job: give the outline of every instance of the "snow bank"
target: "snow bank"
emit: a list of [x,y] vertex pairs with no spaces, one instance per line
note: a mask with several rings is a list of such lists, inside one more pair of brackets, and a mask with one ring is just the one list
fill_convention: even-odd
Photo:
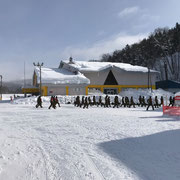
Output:
[[147,98],[148,100],[149,96],[152,96],[153,99],[156,95],[157,96],[159,100],[162,95],[165,100],[167,99],[168,101],[170,96],[174,96],[174,94],[170,92],[166,91],[162,89],[152,90],[152,91],[149,89],[137,89],[139,90],[133,89],[124,89],[126,90],[122,90],[119,95],[123,97],[123,96],[125,97],[126,96],[130,98],[132,95],[135,101],[135,102],[139,102],[138,101],[139,96],[144,96],[146,100]]
[[17,97],[21,98],[25,95],[23,94],[2,94],[2,100],[11,100],[11,96],[14,100],[14,95]]
[[174,95],[176,96],[180,96],[180,92],[178,92]]
[[[35,105],[37,102],[37,98],[39,97],[35,96],[31,96],[33,97],[20,98],[14,99],[12,103],[15,104],[25,104],[32,105],[30,104]],[[59,101],[61,104],[65,104],[69,102],[71,103],[74,102],[74,98],[76,97],[72,96],[57,96]],[[49,104],[50,102],[50,98],[52,97],[48,96],[42,96],[42,100],[43,104],[46,103],[44,104]]]

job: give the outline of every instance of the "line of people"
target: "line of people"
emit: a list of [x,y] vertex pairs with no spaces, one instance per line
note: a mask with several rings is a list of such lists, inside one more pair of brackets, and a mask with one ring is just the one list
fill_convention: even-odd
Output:
[[[123,107],[127,107],[129,108],[138,106],[141,107],[145,107],[147,106],[146,110],[148,110],[151,106],[154,111],[154,108],[158,108],[163,105],[164,101],[163,97],[162,95],[159,102],[157,95],[155,98],[153,102],[151,95],[146,101],[144,96],[139,96],[138,101],[139,102],[135,103],[132,95],[130,98],[130,99],[126,96],[127,97],[122,97],[122,99],[121,99],[117,96],[114,97],[114,101],[112,103],[110,97],[111,96],[106,95],[104,99],[104,103],[102,100],[102,96],[99,96],[98,101],[97,99],[94,95],[92,99],[91,98],[89,95],[88,97],[82,96],[81,100],[79,95],[76,97],[74,102],[74,106],[78,107],[87,108],[90,106],[105,107],[105,108],[114,107],[112,108],[118,107],[116,108]],[[50,101],[50,105],[48,109],[51,109],[51,107],[55,109],[57,104],[60,108],[60,104],[57,96],[51,96]],[[41,107],[42,109],[42,100],[40,95],[37,99],[37,103],[36,108]],[[169,101],[169,106],[174,106],[175,99],[173,98],[175,97],[170,96]]]
[[[55,109],[56,109],[56,105],[58,105],[60,108],[60,104],[57,96],[51,96],[50,101],[50,105],[48,109],[51,109],[51,107]],[[43,108],[42,104],[42,100],[41,96],[38,96],[37,101],[36,108],[40,107]]]
[[113,103],[112,101],[111,103],[110,96],[106,95],[103,103],[101,95],[97,101],[95,96],[93,96],[92,101],[90,96],[87,97],[83,96],[82,95],[82,99],[80,99],[80,96],[75,97],[74,106],[78,107],[87,108],[90,106],[99,106],[107,108],[110,107],[116,108],[115,107],[119,108],[120,107],[127,107],[129,108],[134,107],[134,108],[137,106],[141,107],[145,107],[147,106],[146,110],[148,110],[151,106],[154,111],[154,108],[158,108],[162,105],[164,101],[163,96],[161,96],[160,100],[160,104],[157,96],[155,96],[154,103],[151,96],[146,100],[145,100],[144,96],[139,96],[138,101],[138,103],[135,103],[132,95],[130,99],[126,96],[127,97],[122,97],[121,101],[117,95],[116,97],[115,95]]
[[58,99],[57,96],[51,96],[50,101],[50,105],[48,109],[50,109],[52,106],[55,110],[56,108],[57,103],[60,108],[60,104]]

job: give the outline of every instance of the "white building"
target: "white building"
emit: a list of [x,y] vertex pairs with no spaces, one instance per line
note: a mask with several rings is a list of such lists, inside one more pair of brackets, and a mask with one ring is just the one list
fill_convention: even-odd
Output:
[[[94,89],[103,93],[117,94],[124,88],[146,88],[151,87],[149,88],[155,89],[155,84],[158,73],[157,71],[151,70],[148,71],[148,68],[139,66],[134,66],[129,64],[123,63],[96,62],[76,61],[72,61],[71,57],[69,61],[61,61],[59,67],[60,68],[46,68],[42,67],[41,71],[43,96],[44,95],[87,95],[90,89]],[[33,79],[33,85],[38,88],[40,81],[40,73],[39,68],[36,67],[34,72]]]

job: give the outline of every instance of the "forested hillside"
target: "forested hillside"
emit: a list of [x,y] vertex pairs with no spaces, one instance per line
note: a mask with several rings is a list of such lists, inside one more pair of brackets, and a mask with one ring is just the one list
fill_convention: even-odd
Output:
[[102,55],[102,57],[101,61],[110,62],[118,62],[129,63],[135,65],[139,65],[144,66],[155,69],[161,72],[160,76],[161,80],[168,79],[178,81],[180,81],[180,24],[176,23],[175,27],[170,29],[166,28],[159,28],[149,35],[149,37],[137,43],[130,45],[126,45],[126,47],[121,50],[117,50],[115,51],[111,54],[106,54]]

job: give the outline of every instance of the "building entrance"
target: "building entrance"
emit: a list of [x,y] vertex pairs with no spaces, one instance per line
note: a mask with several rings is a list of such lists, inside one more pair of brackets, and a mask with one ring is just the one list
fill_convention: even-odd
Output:
[[104,94],[117,94],[118,91],[117,88],[105,88],[104,90]]

